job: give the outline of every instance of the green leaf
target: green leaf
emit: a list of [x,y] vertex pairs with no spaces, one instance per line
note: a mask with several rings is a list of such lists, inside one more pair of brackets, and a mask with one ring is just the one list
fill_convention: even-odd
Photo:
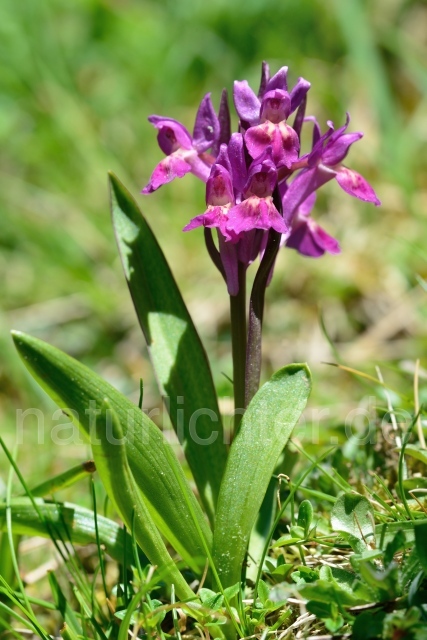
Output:
[[224,587],[234,584],[240,580],[242,568],[250,534],[278,459],[292,432],[306,404],[311,388],[311,377],[307,366],[302,364],[292,364],[278,371],[256,394],[249,405],[243,418],[239,432],[232,443],[219,497],[214,534],[213,553],[214,562]]
[[347,590],[340,587],[337,583],[324,580],[317,580],[317,581],[298,586],[298,591],[304,598],[318,602],[329,603],[334,602],[341,606],[352,606],[358,604],[358,599]]
[[126,278],[138,318],[146,340],[162,396],[167,396],[167,406],[172,423],[182,444],[202,501],[212,523],[226,461],[227,453],[214,385],[205,351],[160,246],[132,196],[114,175],[110,174],[111,205],[114,228]]
[[401,530],[399,530],[391,541],[387,543],[384,554],[384,562],[385,566],[389,565],[393,560],[395,554],[400,550],[405,548],[406,540],[405,533]]
[[306,603],[306,607],[309,612],[315,615],[320,619],[324,619],[331,618],[334,612],[334,603],[330,602],[325,602],[310,600]]
[[271,576],[278,579],[283,579],[287,576],[294,565],[292,564],[287,563],[278,566],[271,572]]
[[352,636],[353,640],[370,640],[377,637],[382,638],[383,636],[383,625],[386,614],[383,610],[375,610],[373,611],[366,611],[357,616],[354,623]]
[[300,505],[298,513],[297,525],[303,529],[306,537],[308,536],[310,529],[313,517],[313,508],[311,504],[308,500],[304,500]]
[[261,602],[264,606],[267,601],[268,600],[270,591],[268,586],[263,580],[259,580],[258,589],[258,595]]
[[331,522],[332,530],[336,532],[345,533],[361,542],[366,547],[373,537],[373,510],[368,500],[364,497],[355,493],[346,493],[337,499],[331,513]]
[[170,585],[174,584],[179,598],[184,599],[194,597],[194,593],[190,588],[171,557],[144,501],[137,487],[127,459],[125,439],[122,428],[117,416],[106,399],[96,422],[96,436],[92,441],[92,449],[97,469],[108,496],[116,507],[119,514],[126,525],[128,530],[134,533],[136,541],[151,563],[159,569],[160,578]]
[[68,415],[87,437],[93,435],[97,417],[106,396],[123,426],[126,439],[126,455],[138,488],[143,494],[152,517],[161,532],[189,565],[198,571],[205,565],[205,548],[199,532],[205,537],[207,545],[211,545],[211,533],[202,511],[186,479],[172,448],[156,425],[141,411],[113,387],[89,369],[68,355],[40,340],[15,331],[13,337],[17,348],[26,366],[41,386]]
[[[18,535],[39,536],[65,541],[69,540],[75,544],[84,545],[91,543],[96,544],[95,516],[92,511],[71,503],[48,502],[36,497],[37,510],[29,498],[13,498],[10,503],[12,517],[13,533]],[[98,514],[97,519],[100,544],[104,546],[107,553],[117,561],[122,563],[124,555],[124,543],[128,549],[132,549],[132,541],[130,535],[126,533],[123,528],[113,521]],[[0,503],[0,531],[6,531],[6,503]]]
[[415,541],[418,558],[423,569],[427,575],[427,523],[416,523],[414,528],[415,532]]
[[366,584],[377,591],[377,600],[380,601],[392,600],[399,595],[399,568],[393,563],[383,570],[377,570],[375,566],[369,562],[361,562],[359,566],[359,570],[361,577]]
[[300,565],[291,575],[292,580],[296,583],[309,583],[317,581],[319,578],[319,571],[303,565]]

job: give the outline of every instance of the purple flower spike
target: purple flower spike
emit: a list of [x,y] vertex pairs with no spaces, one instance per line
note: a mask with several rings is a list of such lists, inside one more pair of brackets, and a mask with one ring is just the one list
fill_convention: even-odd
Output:
[[205,152],[214,145],[220,134],[220,127],[218,119],[211,103],[210,94],[206,94],[201,103],[196,118],[193,137],[182,124],[173,119],[154,115],[148,118],[151,124],[158,129],[158,144],[167,157],[159,163],[153,172],[149,182],[142,191],[143,194],[150,194],[160,187],[176,178],[180,178],[191,172],[203,181],[207,182],[214,159]]
[[[264,61],[257,95],[245,80],[235,82],[233,94],[235,108],[239,117],[238,133],[231,134],[231,121],[226,89],[222,93],[218,114],[213,109],[210,94],[205,95],[198,109],[192,134],[180,123],[170,118],[152,116],[148,119],[158,131],[158,144],[166,156],[157,166],[142,193],[151,193],[164,184],[191,172],[206,183],[206,211],[190,220],[183,231],[205,226],[205,239],[209,253],[225,280],[230,296],[238,295],[241,267],[246,268],[267,250],[273,262],[276,248],[269,241],[271,229],[282,235],[281,243],[305,256],[320,257],[326,253],[335,254],[341,252],[337,240],[328,234],[311,216],[317,190],[334,178],[346,193],[361,200],[379,205],[379,201],[373,189],[361,175],[342,164],[353,144],[362,138],[362,132],[348,133],[350,119],[347,113],[345,124],[336,130],[331,121],[327,121],[327,129],[323,134],[314,116],[306,116],[307,96],[311,84],[300,76],[293,88],[288,88],[288,68],[283,66],[271,77],[268,64]],[[313,128],[311,151],[300,157],[302,128],[309,122]],[[269,278],[260,277],[257,286],[267,286],[274,269],[271,265]],[[212,238],[211,228],[216,228],[218,236],[217,245]],[[293,113],[293,125],[289,123]]]

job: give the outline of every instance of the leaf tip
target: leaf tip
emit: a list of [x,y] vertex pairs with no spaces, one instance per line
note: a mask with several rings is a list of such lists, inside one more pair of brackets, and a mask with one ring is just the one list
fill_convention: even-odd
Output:
[[22,345],[26,340],[27,336],[24,332],[16,330],[11,330],[11,336],[16,348],[19,350]]

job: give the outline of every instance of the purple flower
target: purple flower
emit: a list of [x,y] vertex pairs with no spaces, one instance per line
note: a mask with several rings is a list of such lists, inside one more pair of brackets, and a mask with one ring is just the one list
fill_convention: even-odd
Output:
[[272,78],[267,80],[268,74],[267,66],[263,67],[264,77],[261,83],[259,98],[249,86],[247,81],[235,81],[234,86],[234,101],[236,109],[244,129],[257,125],[261,122],[262,114],[270,113],[268,103],[270,98],[269,93],[278,90],[283,94],[288,96],[287,100],[288,106],[286,106],[284,101],[280,106],[281,112],[286,114],[284,120],[299,107],[310,87],[310,83],[302,78],[299,78],[294,88],[288,94],[287,77],[288,67],[282,67]]
[[273,160],[271,147],[268,147],[264,154],[250,165],[247,180],[243,192],[243,200],[232,208],[229,213],[227,229],[239,235],[254,229],[268,230],[271,228],[283,234],[288,233],[288,228],[282,216],[273,203],[272,193],[277,183],[277,170]]
[[226,168],[219,164],[215,164],[207,181],[206,190],[206,198],[207,210],[194,218],[184,227],[183,231],[189,231],[201,226],[212,228],[217,227],[228,241],[232,239],[227,229],[229,209],[234,205],[234,200],[232,180],[230,173]]
[[349,123],[348,115],[344,126],[335,131],[332,123],[328,121],[329,129],[322,137],[317,121],[311,118],[314,122],[313,141],[313,147],[311,152],[300,159],[291,169],[306,167],[295,178],[288,187],[286,184],[282,192],[283,197],[282,202],[285,220],[290,222],[300,205],[316,190],[329,181],[335,178],[342,189],[351,195],[364,201],[371,202],[378,206],[380,202],[373,189],[365,179],[358,173],[340,164],[346,156],[351,145],[364,135],[360,132],[349,134],[345,133]]
[[180,178],[191,172],[206,183],[209,176],[210,170],[215,158],[206,153],[218,140],[220,133],[220,125],[210,98],[210,94],[206,94],[199,107],[196,118],[192,137],[188,131],[182,124],[171,118],[153,115],[147,119],[158,129],[158,144],[166,156],[155,168],[149,182],[142,191],[143,194],[150,194],[160,187],[176,178]]
[[267,80],[268,69],[264,66],[260,90],[260,97],[256,96],[246,81],[235,82],[234,89],[234,97],[235,105],[241,121],[241,125],[245,131],[245,143],[250,156],[256,160],[267,148],[271,147],[273,160],[278,168],[283,166],[289,169],[293,163],[297,161],[300,147],[299,137],[297,133],[286,121],[290,114],[298,108],[303,101],[311,84],[300,77],[292,92],[288,93],[287,86],[287,67],[282,67],[271,79]]
[[320,257],[326,252],[333,254],[340,254],[340,248],[338,242],[323,229],[311,218],[310,214],[316,199],[316,194],[312,193],[300,206],[293,218],[291,232],[285,243],[287,247],[296,249],[300,254],[311,257]]
[[205,212],[195,217],[184,227],[183,231],[189,231],[201,226],[212,228],[217,228],[218,236],[219,253],[224,270],[229,294],[235,296],[239,292],[238,271],[238,256],[236,244],[238,239],[235,233],[229,231],[227,227],[230,208],[235,204],[232,173],[232,166],[228,155],[227,144],[222,144],[217,163],[213,166],[206,185],[206,200],[207,208]]

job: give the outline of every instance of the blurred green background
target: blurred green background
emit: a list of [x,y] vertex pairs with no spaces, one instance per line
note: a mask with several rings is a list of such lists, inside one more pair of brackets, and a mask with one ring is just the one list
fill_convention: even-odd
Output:
[[320,329],[319,308],[343,363],[375,374],[374,364],[380,363],[387,381],[398,377],[410,390],[414,358],[425,358],[427,295],[416,279],[427,276],[426,246],[427,38],[427,6],[422,0],[245,0],[204,2],[200,0],[2,0],[0,8],[0,170],[1,174],[0,271],[1,302],[0,321],[0,415],[2,430],[10,444],[15,440],[16,409],[40,408],[45,414],[44,445],[38,443],[35,418],[27,417],[21,453],[30,480],[52,471],[59,471],[87,454],[84,447],[73,444],[68,427],[55,432],[65,446],[52,445],[50,435],[53,406],[29,379],[11,344],[9,328],[21,329],[51,342],[91,366],[127,394],[137,399],[139,377],[144,377],[147,410],[160,402],[118,259],[109,216],[106,171],[112,168],[135,194],[166,253],[208,350],[225,410],[232,388],[224,374],[231,375],[227,296],[222,281],[205,253],[201,232],[180,233],[187,220],[204,210],[204,187],[190,176],[167,186],[148,198],[138,195],[162,155],[146,116],[154,113],[174,117],[191,129],[198,101],[209,90],[216,106],[223,86],[231,90],[233,79],[247,79],[256,88],[262,59],[269,61],[272,72],[288,64],[292,83],[300,74],[312,82],[307,112],[316,115],[324,128],[327,118],[341,126],[349,110],[352,131],[363,130],[366,137],[352,148],[347,163],[371,181],[383,203],[379,209],[348,197],[335,182],[324,188],[316,209],[317,220],[342,243],[342,256],[310,260],[292,251],[282,251],[268,296],[265,332],[265,373],[293,360],[308,360],[316,379],[310,408],[328,408],[330,422],[339,422],[368,392],[345,373],[321,363],[336,359]]

